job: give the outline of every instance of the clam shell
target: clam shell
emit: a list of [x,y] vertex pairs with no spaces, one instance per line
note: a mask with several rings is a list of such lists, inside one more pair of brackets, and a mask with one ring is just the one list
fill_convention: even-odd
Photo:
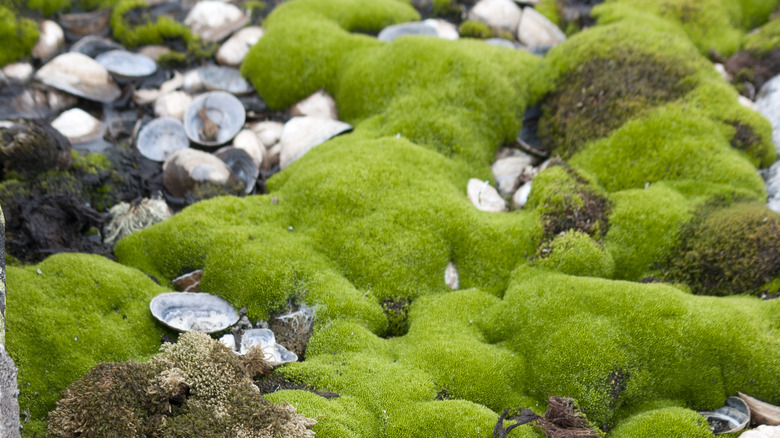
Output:
[[200,184],[227,185],[235,181],[235,177],[229,167],[223,161],[211,154],[193,149],[181,149],[167,158],[163,165],[163,186],[174,196],[184,198],[186,194]]
[[339,121],[314,117],[293,117],[284,126],[280,139],[281,149],[279,161],[280,168],[284,169],[295,161],[299,159],[311,149],[342,133],[352,130],[352,126],[346,123]]
[[268,329],[251,329],[244,332],[241,337],[241,342],[239,350],[235,350],[235,339],[233,335],[226,335],[220,338],[220,342],[227,346],[240,355],[246,354],[253,346],[261,346],[265,354],[266,361],[275,366],[290,362],[294,362],[298,360],[297,355],[276,342],[274,333]]
[[393,25],[386,27],[378,34],[377,39],[381,41],[390,42],[400,37],[412,35],[421,36],[430,36],[437,37],[438,35],[436,28],[423,22],[410,22]]
[[259,173],[259,169],[253,158],[245,150],[232,146],[227,146],[220,149],[213,154],[224,162],[225,162],[239,181],[243,183],[244,187],[244,194],[249,194],[254,190]]
[[71,46],[71,52],[78,52],[86,55],[92,58],[94,58],[102,53],[114,50],[123,50],[123,47],[119,44],[109,39],[94,35],[87,35],[79,40]]
[[177,119],[169,117],[162,117],[151,121],[141,129],[137,139],[136,146],[140,153],[147,158],[154,161],[163,162],[171,155],[178,151],[189,147],[189,141],[185,132],[183,124]]
[[706,418],[712,430],[718,434],[722,434],[736,432],[742,430],[749,424],[751,415],[749,406],[740,397],[728,397],[724,406],[713,411],[704,411],[699,413]]
[[112,79],[107,70],[93,59],[81,53],[69,52],[56,57],[46,64],[36,73],[35,78],[47,85],[89,100],[106,103],[110,103],[119,97],[121,93],[120,89]]
[[483,181],[473,178],[468,181],[467,190],[467,197],[478,210],[490,212],[502,212],[508,210],[507,204],[494,188],[490,185],[488,181]]
[[225,300],[217,296],[205,293],[173,292],[159,295],[152,299],[150,303],[150,308],[152,315],[165,325],[175,330],[183,332],[188,331],[195,331],[205,333],[212,333],[223,330],[236,323],[239,317],[235,309]]
[[[193,100],[192,104],[188,108],[184,117],[184,125],[188,138],[194,142],[206,146],[217,146],[225,143],[233,139],[241,129],[245,121],[246,116],[244,107],[238,99],[230,93],[216,91],[202,94]],[[206,114],[219,128],[216,137],[212,140],[201,138],[201,130],[203,126],[199,112],[200,108],[205,108]]]
[[251,156],[258,168],[261,167],[266,153],[266,149],[259,137],[255,132],[250,129],[245,129],[240,131],[233,141],[233,146],[246,151]]
[[143,55],[133,53],[123,50],[112,50],[98,55],[95,60],[108,71],[113,74],[123,78],[138,78],[148,76],[157,71],[157,65],[155,61]]
[[58,17],[58,21],[68,38],[72,40],[89,35],[108,35],[108,25],[112,10],[111,8],[103,8],[91,12],[62,14]]
[[754,424],[776,425],[780,425],[780,407],[764,402],[746,394],[739,392],[738,394],[740,399],[741,399],[746,403],[750,410],[751,417]]
[[242,29],[238,31],[225,42],[220,48],[216,54],[216,59],[220,64],[233,67],[238,67],[241,63],[250,49],[264,35],[264,31],[261,27],[251,26]]
[[40,25],[40,35],[38,40],[32,50],[33,57],[37,58],[44,62],[50,59],[59,49],[63,44],[65,39],[63,30],[58,24],[50,20],[43,20]]
[[65,136],[72,144],[85,143],[99,138],[105,130],[102,122],[80,108],[74,108],[64,112],[51,122],[51,126]]
[[205,87],[210,90],[223,91],[238,95],[250,93],[254,90],[241,75],[238,69],[230,67],[211,65],[198,68],[198,73]]
[[220,1],[210,0],[204,0],[197,3],[190,11],[183,23],[189,26],[191,31],[200,36],[204,41],[215,42],[221,40],[236,30],[241,28],[249,22],[249,17],[243,14],[239,8],[234,5]]
[[308,116],[324,118],[334,120],[338,120],[338,114],[335,101],[332,96],[321,89],[313,94],[291,106],[290,113],[294,116]]

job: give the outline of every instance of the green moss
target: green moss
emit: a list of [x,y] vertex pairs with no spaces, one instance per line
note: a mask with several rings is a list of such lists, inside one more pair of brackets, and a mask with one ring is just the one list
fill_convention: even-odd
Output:
[[558,7],[558,0],[542,0],[534,6],[535,10],[544,16],[552,22],[558,26],[560,26],[560,15]]
[[485,24],[481,22],[472,20],[467,20],[460,24],[459,33],[461,37],[465,38],[469,38],[486,39],[492,37],[492,32],[490,28]]
[[378,436],[380,428],[380,422],[370,411],[366,409],[362,399],[342,394],[338,398],[326,399],[307,391],[297,391],[285,390],[266,395],[265,399],[275,402],[287,401],[298,408],[298,412],[312,418],[317,418],[317,424],[312,427],[317,437],[350,438],[360,438]]
[[646,411],[631,417],[619,423],[615,429],[611,432],[610,437],[617,438],[645,437],[650,438],[705,438],[714,437],[705,419],[697,412],[680,407],[672,407]]
[[745,36],[743,40],[743,49],[755,55],[760,55],[769,52],[774,49],[780,49],[780,19],[774,19],[765,24],[753,32]]
[[26,434],[28,424],[33,425],[45,420],[63,390],[99,362],[147,358],[156,352],[160,344],[160,335],[168,333],[153,319],[148,309],[148,302],[154,295],[166,291],[139,271],[124,267],[98,256],[71,254],[58,254],[37,265],[7,268],[8,289],[15,292],[7,295],[7,347],[19,370],[20,404],[24,412],[23,419],[29,415],[29,423],[24,425]]
[[13,10],[5,6],[0,6],[0,43],[4,49],[0,53],[0,67],[12,62],[16,61],[27,55],[29,55],[39,36],[39,31],[35,22],[30,19],[17,17]]
[[571,275],[611,278],[615,269],[615,262],[610,254],[597,242],[584,232],[577,230],[561,233],[548,243],[541,246],[534,263],[537,266]]
[[77,150],[71,150],[71,169],[85,175],[97,175],[101,172],[111,171],[111,163],[106,157],[106,156],[100,153],[87,153],[84,155],[80,154]]

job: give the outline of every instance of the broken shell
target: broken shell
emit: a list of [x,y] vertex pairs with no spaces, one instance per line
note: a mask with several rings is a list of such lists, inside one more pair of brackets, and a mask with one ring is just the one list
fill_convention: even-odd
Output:
[[532,166],[535,158],[527,154],[512,156],[498,159],[490,166],[497,184],[499,193],[503,196],[510,196],[516,189],[518,185],[518,179],[523,172],[525,168]]
[[220,1],[210,0],[205,0],[197,3],[190,11],[184,21],[185,25],[189,26],[191,31],[199,36],[204,40],[210,42],[215,42],[224,38],[236,30],[241,28],[249,22],[249,17],[243,14],[239,8],[234,5]]
[[324,118],[334,120],[338,120],[338,114],[335,101],[332,96],[322,90],[320,90],[295,104],[291,107],[290,111],[293,116],[308,116]]
[[459,287],[459,275],[453,261],[450,261],[445,269],[444,277],[446,285],[452,290],[457,290]]
[[157,65],[155,61],[143,55],[133,53],[123,50],[112,50],[98,55],[95,60],[107,70],[111,73],[122,78],[139,78],[151,75],[157,70]]
[[751,417],[754,424],[780,425],[780,407],[764,402],[746,394],[739,392],[738,395],[747,405],[750,410]]
[[223,161],[211,154],[193,149],[188,148],[177,151],[167,158],[163,165],[163,185],[174,196],[183,198],[191,191],[201,185],[210,184],[220,186],[229,186],[236,183],[235,177],[229,167]]
[[423,22],[410,22],[393,25],[386,27],[378,34],[377,39],[386,42],[390,42],[400,37],[412,35],[421,36],[430,36],[437,37],[438,35],[435,28]]
[[528,181],[515,191],[512,197],[512,203],[515,208],[523,208],[527,202],[529,196],[532,188],[532,181]]
[[223,91],[238,95],[250,93],[254,90],[241,75],[238,69],[230,67],[210,65],[198,68],[198,73],[205,87],[210,90]]
[[122,93],[107,71],[98,62],[83,54],[76,52],[69,52],[58,56],[46,64],[36,73],[35,78],[45,84],[64,91],[87,99],[105,103],[109,103],[115,100]]
[[205,333],[212,333],[223,330],[238,321],[239,317],[235,309],[225,300],[217,296],[205,293],[174,292],[160,294],[150,301],[150,309],[154,317],[167,326],[178,331],[195,331]]
[[[206,146],[215,146],[223,144],[233,139],[243,126],[246,116],[244,107],[238,99],[230,93],[216,91],[202,94],[193,100],[192,104],[187,109],[184,119],[184,125],[188,138],[194,142]],[[216,133],[211,138],[204,130],[204,116],[208,123],[215,123]]]
[[165,117],[152,120],[141,129],[137,139],[136,146],[139,152],[145,157],[151,160],[161,162],[165,161],[168,157],[178,151],[189,147],[189,141],[185,132],[183,124],[177,119],[169,117]]
[[244,186],[243,194],[249,194],[254,190],[259,173],[259,169],[253,158],[244,150],[233,146],[226,146],[216,151],[214,155],[230,167],[234,175]]
[[19,82],[27,82],[32,76],[34,70],[32,65],[29,63],[21,63],[20,62],[8,64],[2,68],[2,72],[8,79]]
[[108,34],[108,25],[112,10],[111,8],[103,8],[91,12],[62,14],[58,17],[58,21],[70,41],[89,35],[97,35],[104,36]]
[[505,201],[489,183],[488,181],[483,181],[473,178],[468,181],[467,190],[467,197],[478,210],[490,212],[500,212],[507,211],[507,206]]
[[187,292],[198,292],[200,283],[203,273],[202,268],[180,276],[170,281],[177,290]]
[[32,56],[44,62],[50,59],[64,43],[64,33],[61,27],[56,23],[50,20],[44,20],[40,25],[40,35],[38,40],[32,50]]
[[102,122],[83,110],[78,108],[74,108],[64,112],[51,122],[51,126],[62,134],[73,144],[84,143],[92,141],[102,136],[104,129]]
[[249,126],[258,136],[258,137],[265,147],[269,148],[278,143],[284,128],[284,124],[280,122],[270,121],[264,121],[252,124]]
[[342,133],[352,130],[352,126],[346,123],[340,121],[320,118],[316,117],[294,117],[285,124],[279,143],[281,144],[280,161],[280,168],[284,169],[295,161],[299,159],[311,149]]
[[233,141],[233,146],[246,151],[251,157],[259,169],[262,165],[266,151],[265,147],[255,132],[249,129],[245,129],[240,131]]
[[216,59],[220,64],[233,67],[238,67],[246,56],[249,50],[264,34],[264,30],[260,27],[255,26],[251,26],[242,29],[237,32],[226,41],[220,48],[216,54]]
[[236,350],[235,338],[232,334],[224,335],[220,340],[221,343],[240,355],[244,355],[253,347],[260,346],[265,354],[265,360],[275,366],[290,362],[294,362],[298,360],[297,355],[289,351],[282,345],[276,343],[274,333],[268,329],[263,328],[259,329],[252,329],[244,331],[241,337],[240,347]]
[[93,35],[87,35],[79,40],[71,46],[71,51],[81,53],[93,58],[94,58],[102,53],[114,50],[123,50],[123,47],[119,44],[106,38]]
[[750,410],[747,404],[740,397],[728,397],[724,406],[713,411],[703,411],[699,413],[706,418],[714,434],[720,434],[736,432],[744,429],[750,421]]
[[154,106],[154,112],[157,117],[170,117],[182,120],[187,109],[192,102],[192,98],[187,93],[180,91],[175,91],[159,96],[156,100]]

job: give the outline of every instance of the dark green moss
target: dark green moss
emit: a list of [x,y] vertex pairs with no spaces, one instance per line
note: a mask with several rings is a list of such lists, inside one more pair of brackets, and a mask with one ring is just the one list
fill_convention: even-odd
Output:
[[382,301],[382,308],[388,319],[388,326],[387,337],[404,336],[408,331],[408,325],[407,316],[409,304],[406,299],[389,299],[387,298]]
[[467,20],[460,24],[459,30],[460,36],[464,38],[469,38],[486,39],[492,37],[492,32],[490,28],[485,24],[481,22],[471,20]]

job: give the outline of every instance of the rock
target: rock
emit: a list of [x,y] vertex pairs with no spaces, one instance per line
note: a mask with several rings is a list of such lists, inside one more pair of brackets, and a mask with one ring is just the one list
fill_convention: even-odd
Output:
[[231,4],[220,1],[208,0],[197,2],[184,20],[185,25],[189,26],[191,31],[199,36],[204,40],[210,42],[216,42],[221,40],[236,30],[241,28],[249,22],[249,18],[243,14],[239,8]]
[[189,140],[185,132],[184,127],[179,119],[167,117],[163,117],[154,120],[143,126],[140,131],[136,143],[136,147],[143,156],[151,160],[161,162],[165,161],[171,155],[181,150],[189,147]]
[[244,129],[237,134],[233,141],[233,147],[246,151],[253,160],[258,168],[262,167],[264,157],[266,153],[266,149],[259,137],[252,129]]
[[533,166],[534,158],[527,154],[523,154],[518,156],[513,156],[499,159],[493,163],[491,167],[496,181],[499,193],[503,196],[509,196],[514,193],[518,185],[518,179],[523,172],[528,168]]
[[435,19],[431,18],[423,21],[423,23],[435,29],[436,34],[439,38],[451,40],[456,40],[460,38],[459,33],[457,27],[453,24],[445,20],[441,19]]
[[144,77],[153,74],[157,69],[157,65],[155,61],[143,55],[129,52],[124,50],[112,50],[98,55],[95,60],[109,72],[119,77],[131,79]]
[[771,167],[764,172],[764,176],[766,184],[767,198],[767,204],[768,208],[776,212],[780,213],[780,161],[774,163]]
[[80,108],[74,108],[64,112],[51,122],[51,126],[65,136],[72,144],[85,143],[92,141],[102,136],[105,129],[102,122]]
[[457,290],[459,287],[459,275],[453,261],[450,261],[445,269],[444,276],[445,284],[452,290]]
[[38,40],[32,50],[32,56],[44,62],[48,61],[59,49],[64,43],[64,33],[61,27],[53,21],[49,20],[44,20],[40,25],[40,35]]
[[503,198],[499,195],[495,188],[490,185],[488,181],[483,181],[473,178],[469,180],[467,187],[467,197],[478,210],[490,212],[501,212],[509,210]]
[[242,77],[238,69],[230,67],[211,65],[198,68],[198,73],[202,82],[206,89],[218,91],[225,91],[237,95],[250,93],[254,90],[250,84]]
[[540,50],[545,51],[565,41],[566,36],[557,26],[544,16],[532,8],[527,7],[522,10],[522,15],[517,30],[517,35],[518,41],[527,46],[532,50]]
[[532,188],[532,181],[528,181],[516,190],[512,197],[512,204],[515,209],[523,208],[525,204],[526,204]]
[[175,153],[168,157],[163,165],[163,185],[173,196],[184,198],[190,192],[205,185],[213,185],[228,188],[235,182],[231,169],[221,160],[213,155],[202,151],[186,148]]
[[780,153],[780,74],[766,82],[762,87],[757,95],[755,103],[757,111],[766,117],[769,121],[773,128],[772,139],[776,149]]
[[[4,343],[0,343],[0,436],[10,438],[16,438],[20,437],[20,431],[21,427],[19,419],[19,408],[18,399],[19,391],[17,385],[17,370],[14,365],[13,361],[7,353],[3,344]],[[5,290],[5,284],[2,289]],[[1,314],[0,318],[4,318]]]
[[67,108],[74,106],[77,102],[77,98],[69,94],[47,87],[27,87],[23,88],[11,87],[0,87],[0,119],[15,118],[47,118],[62,111]]
[[61,171],[69,168],[71,157],[71,145],[65,137],[47,123],[34,120],[20,122],[3,122],[0,126],[0,161],[5,172],[15,172],[28,178],[47,171]]
[[280,122],[270,121],[264,121],[256,123],[250,125],[250,127],[258,136],[260,140],[267,149],[278,143],[284,128],[284,124]]
[[757,111],[757,109],[756,105],[753,101],[746,97],[741,95],[737,95],[738,101],[738,103],[745,107],[755,111]]
[[713,65],[715,69],[721,76],[722,78],[728,82],[731,82],[732,78],[731,76],[727,71],[725,67],[722,63],[714,63]]
[[121,93],[119,88],[106,70],[95,60],[83,54],[75,52],[69,52],[58,56],[46,64],[35,74],[35,78],[45,84],[86,99],[107,103],[114,101]]
[[780,438],[780,426],[760,425],[753,429],[747,431],[739,435],[742,438]]
[[82,38],[72,45],[70,51],[84,54],[91,58],[94,58],[102,53],[114,50],[123,50],[124,48],[119,44],[109,39],[94,35],[87,35]]
[[138,51],[138,53],[147,57],[153,60],[157,61],[158,57],[164,54],[170,53],[172,51],[169,47],[162,45],[149,45],[141,47]]
[[522,16],[522,11],[520,7],[511,0],[480,0],[468,13],[469,19],[482,22],[486,24],[493,29],[507,31],[515,34]]
[[170,117],[182,120],[187,109],[192,102],[192,99],[189,94],[181,91],[175,91],[163,95],[157,98],[154,105],[154,112],[157,117]]
[[183,75],[183,89],[189,93],[196,93],[201,91],[205,89],[205,86],[200,76],[198,69],[194,69],[187,72]]
[[390,42],[402,36],[416,35],[417,36],[438,36],[435,28],[422,22],[411,22],[407,23],[404,23],[393,25],[386,27],[378,34],[377,39],[386,42]]
[[223,65],[233,67],[238,67],[246,56],[250,48],[263,36],[264,32],[263,28],[256,26],[252,26],[241,29],[232,36],[221,46],[216,55],[217,62]]
[[284,169],[295,161],[296,161],[313,148],[342,133],[352,130],[352,126],[346,123],[334,120],[312,117],[294,117],[285,124],[280,140],[281,148],[279,160],[280,168]]
[[22,63],[18,62],[9,64],[2,68],[2,72],[8,80],[19,82],[27,82],[32,76],[34,71],[33,66],[29,63]]
[[290,111],[293,116],[307,116],[323,118],[334,120],[338,120],[338,114],[335,101],[332,97],[323,90],[320,90],[295,104],[291,107]]

